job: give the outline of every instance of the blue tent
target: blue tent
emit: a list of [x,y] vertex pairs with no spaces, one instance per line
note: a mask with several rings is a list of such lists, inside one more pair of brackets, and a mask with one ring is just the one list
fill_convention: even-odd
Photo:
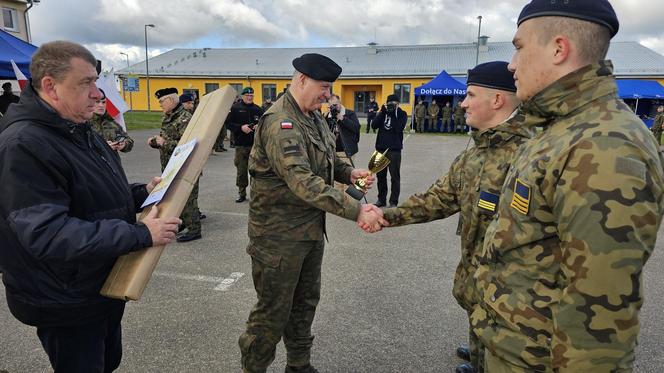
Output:
[[30,79],[29,68],[31,58],[37,47],[17,38],[2,30],[0,30],[0,79],[6,79],[15,80],[16,76],[12,66],[10,60],[14,60],[20,70]]
[[664,99],[664,87],[656,81],[650,80],[633,80],[626,79],[622,80],[617,80],[617,82],[619,97],[625,99]]
[[444,69],[439,75],[427,83],[415,89],[415,95],[418,96],[422,95],[435,96],[462,96],[466,94],[466,86],[450,76]]

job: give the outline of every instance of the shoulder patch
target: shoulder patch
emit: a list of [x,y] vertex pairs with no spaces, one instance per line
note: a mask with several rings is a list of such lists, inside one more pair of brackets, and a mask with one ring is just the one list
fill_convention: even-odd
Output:
[[500,195],[484,191],[481,191],[479,196],[478,207],[484,210],[491,212],[495,212],[498,205],[499,200],[499,196]]
[[282,121],[281,124],[281,129],[292,129],[293,127],[293,126],[292,122]]
[[514,185],[513,196],[510,206],[522,214],[527,215],[529,210],[530,195],[531,191],[531,187],[518,178],[517,178]]

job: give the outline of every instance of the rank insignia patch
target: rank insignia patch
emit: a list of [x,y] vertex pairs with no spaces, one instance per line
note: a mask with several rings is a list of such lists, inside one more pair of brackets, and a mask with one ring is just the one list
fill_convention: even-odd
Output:
[[484,191],[481,191],[480,193],[478,205],[481,209],[491,212],[495,212],[499,201],[499,195]]
[[527,215],[529,210],[530,194],[531,190],[530,186],[529,186],[519,179],[517,178],[514,185],[514,191],[512,200],[510,206],[522,214]]
[[293,127],[293,126],[292,122],[281,122],[281,129],[292,129]]

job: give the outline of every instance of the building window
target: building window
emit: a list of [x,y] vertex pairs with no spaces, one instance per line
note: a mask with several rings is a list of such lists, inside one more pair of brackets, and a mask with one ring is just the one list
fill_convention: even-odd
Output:
[[232,84],[228,84],[236,91],[236,96],[240,96],[243,89],[243,84],[241,83],[230,83]]
[[219,84],[217,83],[205,83],[205,94],[208,94],[218,89],[219,88]]
[[399,97],[401,105],[402,104],[409,104],[410,102],[410,89],[411,85],[409,84],[395,84],[394,87],[394,94],[395,94]]
[[262,97],[263,101],[267,100],[269,98],[272,100],[276,100],[276,84],[262,84]]
[[19,30],[17,12],[15,9],[7,8],[2,8],[3,22],[4,29],[11,31],[18,32]]

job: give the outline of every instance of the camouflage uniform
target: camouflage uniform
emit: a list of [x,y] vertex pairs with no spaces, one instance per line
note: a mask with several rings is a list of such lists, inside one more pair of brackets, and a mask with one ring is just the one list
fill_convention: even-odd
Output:
[[420,103],[416,105],[415,109],[416,127],[416,131],[422,133],[420,132],[424,132],[424,121],[427,113],[427,109],[425,105],[422,103]]
[[454,114],[454,118],[455,130],[458,132],[464,132],[465,120],[465,110],[460,104],[459,102],[455,107]]
[[437,105],[435,101],[431,101],[433,102],[428,106],[429,122],[429,130],[431,131],[435,131],[437,126],[437,117],[440,111],[440,107]]
[[[179,103],[172,112],[163,116],[160,136],[165,140],[164,144],[159,148],[162,171],[164,170],[175,148],[178,144],[188,124],[193,115],[188,111]],[[184,227],[188,228],[189,232],[195,234],[201,232],[200,214],[197,201],[198,197],[199,184],[197,180],[188,199],[180,217],[182,219]],[[152,140],[152,147],[157,145],[155,140]]]
[[101,115],[94,114],[92,119],[89,122],[93,130],[97,133],[106,141],[115,141],[120,136],[124,137],[125,146],[121,151],[125,153],[130,152],[132,149],[135,141],[129,137],[126,131],[116,122],[109,116],[107,114]]
[[324,247],[325,211],[353,220],[358,217],[360,204],[332,186],[334,180],[349,184],[352,168],[335,157],[335,140],[322,116],[316,111],[311,113],[313,118],[303,114],[290,92],[286,92],[262,117],[257,128],[249,162],[251,178],[251,197],[248,230],[250,241],[247,252],[252,258],[252,274],[258,301],[250,313],[246,330],[239,339],[244,372],[264,372],[274,358],[276,346],[283,334],[289,366],[303,366],[309,364],[312,343],[311,326],[320,294],[320,274]]
[[664,113],[658,113],[655,118],[653,124],[651,128],[651,130],[655,138],[658,145],[661,145],[661,139],[663,130],[662,126],[664,125]]
[[489,372],[537,372],[631,371],[639,328],[638,313],[643,301],[641,276],[644,264],[652,253],[664,208],[662,157],[651,135],[640,121],[618,97],[610,61],[603,61],[582,68],[560,79],[523,104],[522,111],[527,115],[535,117],[543,131],[522,147],[507,175],[501,193],[497,217],[487,229],[483,255],[475,275],[480,301],[471,316],[473,329],[486,349],[486,367]]
[[[448,173],[437,180],[426,192],[415,194],[398,207],[383,210],[386,220],[393,226],[427,222],[448,217],[461,211],[457,234],[461,235],[461,259],[457,267],[454,279],[453,295],[461,307],[465,309],[469,315],[477,301],[473,275],[477,267],[482,250],[485,231],[493,217],[500,191],[507,171],[516,151],[530,136],[530,130],[524,125],[523,115],[517,115],[500,125],[481,132],[473,132],[475,147],[461,153],[452,164]],[[483,351],[474,333],[469,332],[471,364],[481,372],[482,365],[480,357]]]
[[452,107],[446,105],[442,107],[442,123],[443,129],[444,131],[449,133],[453,132],[452,121],[451,123],[452,115]]

